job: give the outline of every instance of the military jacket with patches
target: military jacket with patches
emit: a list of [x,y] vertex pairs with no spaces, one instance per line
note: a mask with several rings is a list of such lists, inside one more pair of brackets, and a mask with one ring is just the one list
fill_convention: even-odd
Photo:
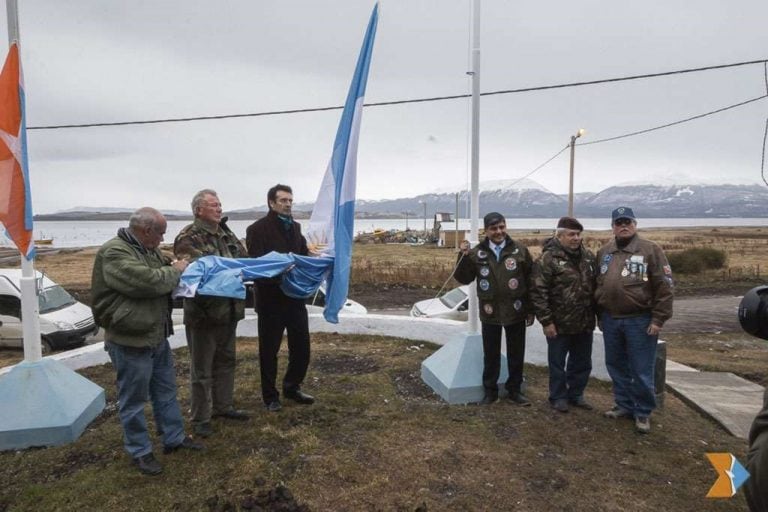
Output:
[[542,254],[534,264],[531,294],[531,299],[538,319],[543,327],[554,323],[558,334],[576,334],[593,331],[595,326],[595,311],[594,296],[595,280],[597,268],[594,255],[581,245],[576,254],[569,253],[555,237],[545,244]]
[[[247,251],[237,237],[228,227],[225,218],[220,222],[219,230],[212,230],[198,219],[181,230],[174,243],[174,253],[178,259],[186,258],[193,261],[200,257],[210,255],[231,258],[240,258],[247,257]],[[226,324],[244,318],[245,302],[241,300],[228,298],[197,295],[197,297],[184,299],[184,324],[192,326],[205,326]]]
[[475,279],[479,303],[479,314],[481,322],[498,325],[507,325],[526,320],[526,315],[534,313],[529,296],[532,261],[529,251],[525,246],[507,236],[505,246],[502,250],[498,259],[489,245],[488,237],[481,242],[464,257],[459,252],[459,262],[454,276],[461,284],[469,284]]
[[643,239],[636,235],[623,249],[619,249],[614,238],[600,249],[597,256],[598,271],[595,296],[599,311],[605,311],[618,318],[635,316],[650,313],[654,324],[661,326],[673,315],[673,285],[672,270],[662,250],[656,243]]

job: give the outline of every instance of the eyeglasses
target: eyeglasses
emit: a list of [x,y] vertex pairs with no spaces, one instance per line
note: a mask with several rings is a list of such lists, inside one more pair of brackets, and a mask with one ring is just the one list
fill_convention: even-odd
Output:
[[615,220],[613,224],[616,226],[626,226],[631,224],[634,222],[630,219],[626,218],[623,218]]

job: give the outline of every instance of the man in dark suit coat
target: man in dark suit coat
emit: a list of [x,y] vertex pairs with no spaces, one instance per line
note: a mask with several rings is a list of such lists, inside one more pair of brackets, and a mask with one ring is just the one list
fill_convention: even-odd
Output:
[[[259,352],[262,395],[267,411],[276,412],[282,408],[276,384],[277,370],[277,355],[280,349],[283,333],[287,330],[289,361],[283,381],[283,393],[286,398],[301,404],[314,404],[314,398],[299,389],[306,375],[310,357],[310,341],[307,312],[304,301],[286,296],[280,288],[280,278],[256,280],[255,286],[258,321]],[[291,213],[293,198],[291,186],[278,184],[268,191],[269,212],[266,216],[247,227],[246,243],[249,257],[259,257],[273,251],[303,255],[309,255],[306,241],[301,232],[300,225],[293,220]]]

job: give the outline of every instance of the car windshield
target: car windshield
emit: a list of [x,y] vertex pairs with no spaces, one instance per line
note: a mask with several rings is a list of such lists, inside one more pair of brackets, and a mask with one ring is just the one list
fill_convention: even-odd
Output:
[[466,299],[467,296],[461,288],[455,288],[447,293],[440,297],[440,301],[449,309],[453,309]]
[[75,303],[76,301],[65,289],[58,285],[45,289],[39,296],[39,313],[41,314],[51,312],[57,310]]

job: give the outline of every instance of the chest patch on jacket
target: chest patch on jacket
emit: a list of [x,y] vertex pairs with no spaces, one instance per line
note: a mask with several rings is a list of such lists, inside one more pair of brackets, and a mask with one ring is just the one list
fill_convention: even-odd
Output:
[[512,271],[516,270],[517,266],[517,261],[513,258],[509,258],[505,259],[504,264],[506,269],[510,271]]
[[518,280],[514,278],[511,278],[508,282],[508,287],[512,290],[514,290],[518,288],[519,284]]

